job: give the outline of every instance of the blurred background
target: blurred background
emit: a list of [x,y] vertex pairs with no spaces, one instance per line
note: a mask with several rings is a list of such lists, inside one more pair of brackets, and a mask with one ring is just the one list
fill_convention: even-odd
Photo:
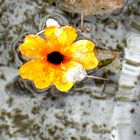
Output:
[[[92,9],[92,6],[88,8],[88,5],[94,5],[95,0],[87,0],[87,5],[81,7],[80,3],[85,1],[83,0],[78,1],[75,0],[58,0],[54,1],[44,0],[0,0],[0,140],[140,140],[140,56],[140,0],[125,0],[124,5],[119,6],[113,5],[112,10],[108,10],[107,6],[99,6],[97,10]],[[21,79],[18,73],[18,69],[26,60],[19,54],[18,46],[27,34],[36,33],[43,29],[48,18],[54,18],[59,24],[64,25],[69,24],[75,26],[79,32],[79,38],[86,38],[95,42],[96,46],[96,54],[100,62],[98,68],[87,72],[88,74],[100,77],[109,78],[109,80],[105,81],[92,78],[85,78],[83,81],[76,83],[74,87],[67,93],[62,93],[51,86],[49,89],[39,90],[35,88],[31,81]],[[81,32],[81,10],[83,7],[85,12],[84,21],[84,32]],[[86,12],[86,7],[90,11]],[[109,0],[110,4],[113,0]]]

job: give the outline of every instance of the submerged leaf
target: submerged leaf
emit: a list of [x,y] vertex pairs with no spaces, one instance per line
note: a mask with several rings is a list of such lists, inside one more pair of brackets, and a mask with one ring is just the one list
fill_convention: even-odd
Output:
[[56,0],[58,5],[61,8],[67,11],[77,13],[83,13],[85,15],[92,15],[105,13],[114,11],[116,9],[122,7],[122,6],[124,2],[124,0]]
[[98,67],[101,68],[101,67],[109,65],[114,59],[115,61],[116,56],[117,58],[118,52],[110,50],[105,50],[101,49],[97,48],[99,49],[96,48],[95,53],[99,62]]

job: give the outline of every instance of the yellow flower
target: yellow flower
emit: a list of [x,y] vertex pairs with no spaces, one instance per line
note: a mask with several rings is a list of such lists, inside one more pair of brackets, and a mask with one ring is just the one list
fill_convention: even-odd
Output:
[[41,89],[46,88],[50,85],[53,84],[61,91],[67,91],[73,86],[76,81],[72,80],[68,80],[70,79],[67,77],[71,77],[71,73],[75,72],[74,68],[92,69],[96,67],[98,65],[98,61],[95,56],[93,51],[94,47],[94,43],[90,41],[86,40],[81,40],[74,42],[78,34],[75,28],[71,26],[65,26],[61,27],[49,26],[51,27],[46,27],[44,30],[45,40],[44,38],[39,36],[40,35],[34,35],[32,34],[25,37],[24,43],[19,46],[19,50],[21,51],[22,55],[26,57],[31,59],[31,60],[27,62],[19,69],[19,73],[22,78],[32,80],[37,88]]

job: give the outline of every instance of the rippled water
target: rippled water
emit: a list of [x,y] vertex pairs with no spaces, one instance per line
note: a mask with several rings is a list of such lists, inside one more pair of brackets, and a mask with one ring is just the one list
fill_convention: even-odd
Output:
[[[127,0],[123,8],[118,10],[111,14],[98,15],[94,16],[85,16],[84,24],[85,28],[85,33],[81,32],[80,21],[80,15],[64,11],[53,2],[38,0],[33,1],[23,0],[20,1],[0,0],[0,14],[1,18],[0,23],[0,140],[81,140],[140,140],[140,101],[139,103],[140,93],[139,87],[140,83],[139,76],[140,75],[139,71],[140,63],[128,62],[124,55],[129,52],[129,43],[127,43],[127,36],[133,34],[140,34],[140,0]],[[89,71],[89,74],[92,75],[109,78],[109,81],[94,80],[93,78],[89,78],[77,83],[68,93],[62,93],[56,90],[53,86],[43,90],[39,90],[35,88],[31,81],[21,79],[18,74],[18,68],[27,60],[21,56],[17,46],[22,42],[25,35],[38,32],[43,29],[47,18],[53,18],[58,21],[61,25],[70,24],[76,26],[79,32],[79,38],[87,38],[93,40],[96,44],[98,55],[101,60],[100,66],[93,71]],[[112,60],[113,53],[116,53],[117,52],[118,56]],[[131,83],[127,81],[135,81],[135,85],[130,87]],[[130,49],[130,54],[135,55],[136,52]],[[138,73],[135,78],[134,77],[136,73]]]

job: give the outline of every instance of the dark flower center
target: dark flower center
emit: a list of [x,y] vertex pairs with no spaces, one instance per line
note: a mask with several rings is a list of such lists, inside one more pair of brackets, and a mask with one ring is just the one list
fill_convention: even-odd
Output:
[[56,51],[53,52],[49,54],[48,53],[47,59],[50,63],[55,64],[61,64],[64,58],[64,56],[60,53]]

